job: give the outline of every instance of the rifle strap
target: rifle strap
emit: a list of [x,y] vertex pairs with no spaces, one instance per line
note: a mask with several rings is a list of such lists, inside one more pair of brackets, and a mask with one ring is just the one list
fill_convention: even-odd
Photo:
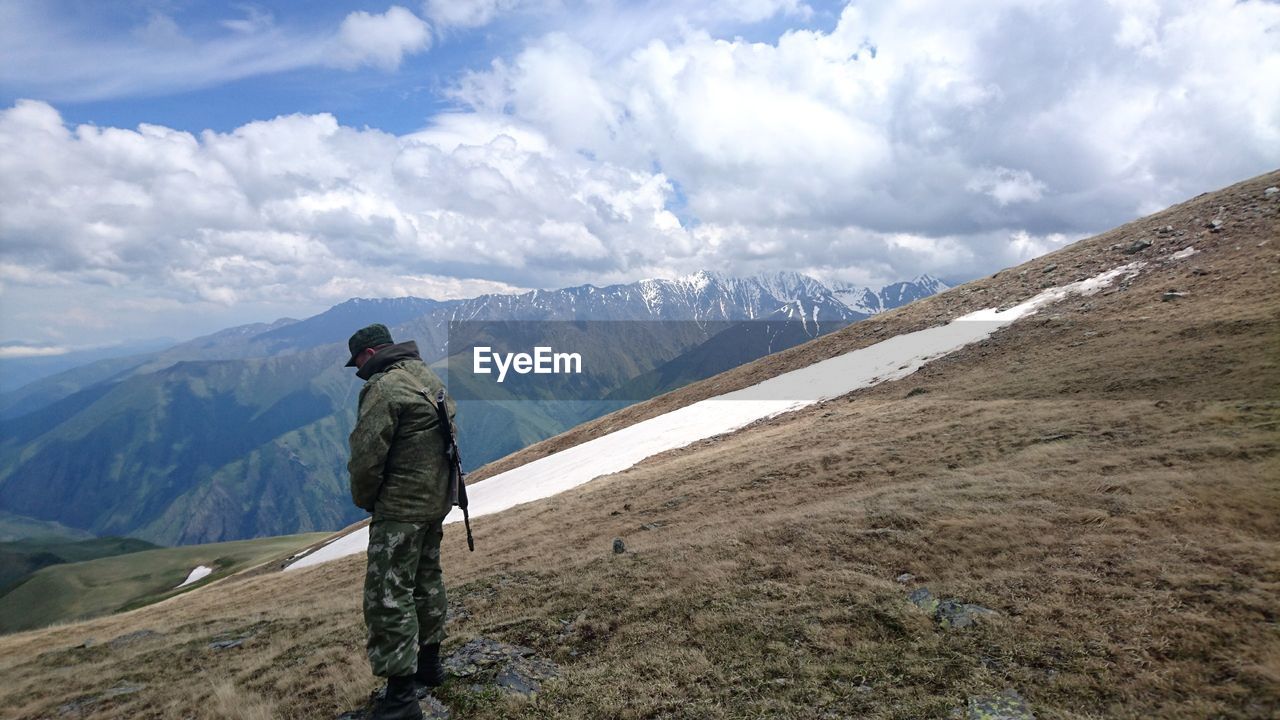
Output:
[[475,547],[469,517],[465,478],[461,465],[460,454],[457,447],[455,430],[448,414],[445,388],[440,388],[433,402],[428,391],[424,388],[419,391],[436,409],[443,438],[445,457],[450,466],[450,483],[449,494],[454,503],[462,510],[469,551],[474,552]]

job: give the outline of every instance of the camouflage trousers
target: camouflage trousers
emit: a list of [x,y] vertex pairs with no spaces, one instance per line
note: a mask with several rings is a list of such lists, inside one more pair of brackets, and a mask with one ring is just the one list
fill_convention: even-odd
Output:
[[440,564],[441,521],[415,523],[375,518],[370,526],[363,608],[368,633],[367,650],[373,674],[384,677],[409,675],[416,671],[419,644],[440,643],[443,639],[447,605]]

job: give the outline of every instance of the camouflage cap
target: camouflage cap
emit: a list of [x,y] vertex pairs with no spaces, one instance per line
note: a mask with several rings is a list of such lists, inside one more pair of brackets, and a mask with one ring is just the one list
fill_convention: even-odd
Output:
[[393,340],[387,327],[379,323],[374,323],[359,330],[350,337],[348,344],[351,356],[345,367],[356,367],[355,358],[366,349],[391,344]]

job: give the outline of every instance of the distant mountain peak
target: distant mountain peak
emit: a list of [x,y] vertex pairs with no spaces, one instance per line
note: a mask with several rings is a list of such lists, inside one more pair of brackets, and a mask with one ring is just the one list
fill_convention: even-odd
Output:
[[950,289],[949,285],[937,278],[926,273],[919,275],[910,282],[920,286],[932,289],[935,293]]
[[689,286],[696,291],[701,291],[712,285],[722,285],[731,280],[730,277],[718,272],[703,269],[687,275],[681,276],[670,282],[679,285],[685,285]]

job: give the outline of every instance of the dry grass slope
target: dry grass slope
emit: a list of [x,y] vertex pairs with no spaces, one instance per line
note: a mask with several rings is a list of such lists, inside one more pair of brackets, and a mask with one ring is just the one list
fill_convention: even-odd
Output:
[[[1014,686],[1043,718],[1272,718],[1280,714],[1280,455],[1280,198],[1262,191],[1280,183],[1276,172],[1194,200],[1015,268],[577,429],[526,451],[508,466],[672,407],[979,308],[1015,302],[1037,291],[1138,259],[1148,265],[1133,281],[1091,298],[1071,298],[898,382],[881,385],[655,458],[566,494],[476,522],[478,553],[468,554],[458,531],[447,532],[445,558],[454,609],[450,647],[478,634],[531,646],[560,663],[565,673],[533,701],[519,703],[448,687],[441,696],[466,718],[900,718],[945,717],[966,698]],[[362,659],[358,600],[362,558],[354,557],[308,570],[233,579],[127,614],[0,639],[0,705],[6,717],[201,718],[325,718],[356,704],[375,683]],[[918,585],[1000,611],[1000,617],[963,630],[944,630],[904,599]],[[157,631],[127,643],[76,648],[86,637],[110,638],[145,629]],[[240,647],[213,651],[213,640],[242,637]],[[613,536],[626,538],[627,554],[610,553]],[[1190,245],[1200,252],[1178,260],[1172,253]],[[894,582],[905,571],[918,579],[908,586]],[[1186,296],[1162,302],[1169,289]]]

